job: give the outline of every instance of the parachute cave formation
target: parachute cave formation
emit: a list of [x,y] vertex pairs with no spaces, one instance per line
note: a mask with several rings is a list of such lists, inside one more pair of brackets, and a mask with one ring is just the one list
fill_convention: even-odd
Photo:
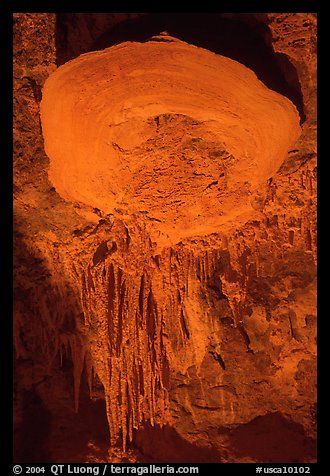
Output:
[[316,15],[311,13],[224,13],[202,14],[122,13],[15,13],[14,20],[14,460],[19,463],[58,462],[316,462]]

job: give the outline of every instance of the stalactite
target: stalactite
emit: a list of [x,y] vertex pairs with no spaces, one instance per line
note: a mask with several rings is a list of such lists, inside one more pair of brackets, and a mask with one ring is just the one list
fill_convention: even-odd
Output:
[[[162,426],[171,421],[169,409],[169,389],[171,382],[170,358],[172,353],[181,352],[187,368],[194,364],[198,356],[197,370],[201,363],[209,341],[205,337],[205,350],[194,347],[201,325],[217,326],[217,320],[208,318],[206,307],[199,310],[198,317],[189,316],[189,303],[198,299],[198,293],[204,301],[209,283],[217,275],[222,284],[222,292],[227,296],[236,324],[240,322],[245,295],[246,277],[242,275],[248,272],[248,262],[245,256],[246,248],[243,237],[235,248],[227,239],[222,239],[224,250],[219,249],[219,237],[214,237],[214,242],[196,242],[165,249],[155,256],[152,244],[145,229],[133,224],[129,228],[129,244],[127,237],[128,229],[119,219],[114,221],[111,231],[100,233],[99,243],[117,243],[112,253],[98,253],[95,260],[95,250],[106,249],[103,245],[86,247],[86,254],[79,257],[80,261],[75,261],[75,271],[71,272],[81,290],[80,303],[84,318],[79,328],[82,337],[74,339],[70,334],[63,336],[59,345],[62,358],[70,349],[74,366],[75,409],[78,409],[80,383],[83,366],[86,365],[89,390],[92,395],[94,371],[103,383],[111,446],[116,446],[121,441],[123,452],[134,436],[134,431],[148,421],[151,426],[157,425]],[[241,256],[242,265],[237,264]],[[200,319],[195,325],[193,319]]]
[[94,370],[93,365],[93,361],[89,352],[87,351],[86,350],[85,359],[85,366],[86,370],[88,387],[89,391],[90,398],[92,398],[93,390],[93,376]]
[[84,368],[85,352],[85,348],[83,344],[80,340],[79,335],[74,334],[69,337],[69,342],[73,364],[74,384],[74,408],[76,413],[78,413],[79,407],[79,399],[81,379],[82,373]]
[[[85,288],[81,303],[85,314],[89,316],[85,322],[92,328],[96,329],[96,338],[92,345],[91,354],[94,368],[99,368],[99,376],[104,386],[111,444],[115,446],[120,436],[124,452],[127,440],[131,441],[133,437],[133,430],[138,428],[143,422],[149,420],[151,424],[163,424],[168,406],[165,402],[167,396],[163,376],[169,370],[162,370],[165,363],[162,341],[162,320],[161,305],[152,285],[150,275],[144,271],[144,262],[151,259],[151,249],[147,258],[141,257],[141,268],[132,270],[131,263],[127,263],[127,241],[116,240],[120,242],[117,253],[107,257],[103,266],[98,262],[86,271],[82,270],[82,282]],[[77,346],[73,346],[76,374],[75,387],[78,387],[81,358]],[[130,246],[134,246],[134,233],[130,233]],[[170,258],[167,262],[169,273],[174,261]],[[105,361],[109,362],[109,372],[106,369]]]

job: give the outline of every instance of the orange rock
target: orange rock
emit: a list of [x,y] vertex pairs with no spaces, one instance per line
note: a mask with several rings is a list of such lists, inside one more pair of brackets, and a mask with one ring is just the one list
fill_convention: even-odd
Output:
[[[42,115],[52,183],[48,182],[48,163],[39,126],[40,88],[58,63],[115,40],[112,15],[136,14],[20,14],[14,19],[15,37],[15,207],[15,355],[15,459],[19,461],[164,462],[315,462],[316,402],[316,214],[315,70],[315,30],[313,14],[228,14],[261,29],[260,43],[269,41],[269,53],[295,91],[278,88],[298,106],[303,127],[300,135],[297,113],[290,101],[264,87],[252,72],[237,62],[179,41],[164,32],[147,43],[128,43],[77,58],[51,74],[43,92]],[[276,82],[277,69],[269,69],[269,76]],[[244,63],[244,53],[237,56]]]
[[176,242],[185,236],[219,230],[234,220],[236,227],[241,217],[246,218],[255,211],[250,203],[249,194],[278,170],[288,151],[300,135],[299,117],[296,108],[288,99],[269,89],[259,81],[254,73],[240,63],[167,36],[165,42],[125,43],[97,52],[88,53],[64,65],[48,78],[44,87],[41,114],[46,153],[50,158],[49,176],[56,189],[64,198],[96,207],[106,214],[142,215],[152,226],[154,239],[160,242]]

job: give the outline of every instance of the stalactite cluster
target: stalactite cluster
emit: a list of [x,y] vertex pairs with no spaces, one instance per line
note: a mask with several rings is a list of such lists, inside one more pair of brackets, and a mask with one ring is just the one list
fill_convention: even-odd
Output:
[[[139,428],[143,422],[161,425],[170,422],[169,405],[170,363],[185,370],[199,359],[200,364],[207,346],[208,318],[206,310],[199,316],[193,314],[189,307],[197,302],[202,287],[215,271],[219,258],[217,251],[210,248],[195,254],[181,246],[174,250],[170,248],[155,255],[155,246],[148,237],[146,229],[136,224],[130,227],[120,220],[114,220],[109,227],[109,233],[90,256],[84,256],[81,262],[73,261],[72,273],[81,292],[80,296],[83,319],[77,326],[85,340],[83,346],[79,340],[61,342],[64,347],[70,345],[74,366],[75,388],[75,405],[77,409],[80,380],[85,356],[88,356],[87,367],[92,367],[102,382],[104,387],[111,442],[115,445],[120,435],[125,449],[127,437],[131,442],[134,430]],[[205,335],[197,336],[201,330]],[[89,375],[94,373],[89,368]]]

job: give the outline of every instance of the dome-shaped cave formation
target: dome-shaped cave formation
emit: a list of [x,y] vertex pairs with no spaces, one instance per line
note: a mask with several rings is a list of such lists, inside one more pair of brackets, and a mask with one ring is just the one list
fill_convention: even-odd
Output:
[[[315,340],[315,229],[312,221],[315,178],[311,160],[298,156],[303,166],[287,176],[277,172],[292,154],[303,153],[304,134],[299,124],[305,120],[300,87],[293,65],[287,66],[284,54],[280,66],[272,47],[269,17],[251,13],[251,17],[185,14],[64,14],[58,14],[55,30],[57,67],[43,85],[40,113],[45,151],[48,157],[49,216],[36,221],[41,238],[27,247],[24,236],[16,250],[25,249],[26,262],[20,263],[15,340],[18,381],[30,381],[26,369],[33,368],[29,393],[18,393],[17,459],[37,462],[40,456],[23,444],[39,404],[47,418],[47,433],[42,456],[52,461],[217,462],[264,461],[311,462],[315,459]],[[30,289],[25,279],[31,262],[36,264],[32,280],[39,283]],[[297,438],[299,445],[282,443]],[[40,436],[38,424],[32,432]],[[31,412],[26,407],[33,400]]]
[[298,113],[290,101],[265,87],[250,70],[237,62],[167,36],[161,42],[157,36],[144,43],[126,42],[102,51],[81,56],[58,69],[47,81],[44,88],[41,114],[46,151],[50,159],[49,175],[58,192],[66,199],[83,203],[99,209],[105,214],[115,214],[117,208],[126,216],[138,215],[156,222],[156,232],[169,237],[174,244],[187,236],[203,234],[221,229],[224,233],[226,221],[234,222],[255,212],[247,199],[251,190],[266,182],[278,169],[289,149],[296,141],[300,133]]

